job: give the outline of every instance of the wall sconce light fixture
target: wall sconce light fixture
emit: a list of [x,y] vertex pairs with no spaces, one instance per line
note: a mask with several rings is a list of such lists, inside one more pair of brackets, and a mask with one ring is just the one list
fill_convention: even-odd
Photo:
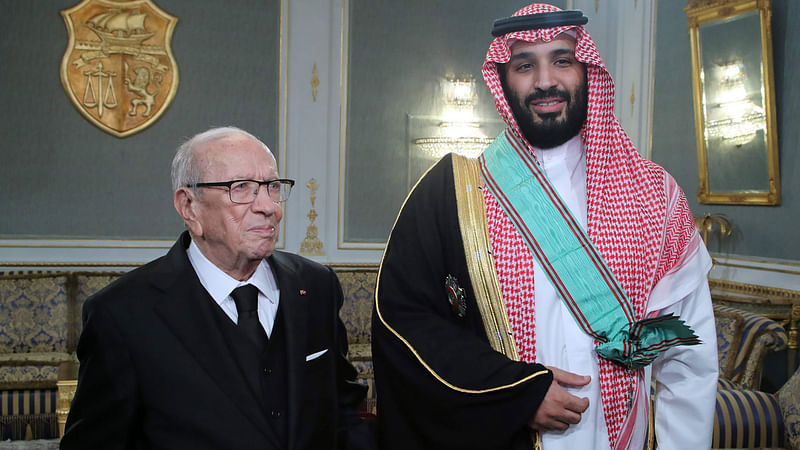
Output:
[[434,136],[424,137],[415,139],[414,143],[421,151],[429,156],[437,159],[448,153],[457,153],[474,159],[493,141],[480,131],[481,125],[474,113],[474,109],[477,98],[474,78],[470,75],[455,76],[449,75],[444,80],[442,88],[445,106],[441,121]]

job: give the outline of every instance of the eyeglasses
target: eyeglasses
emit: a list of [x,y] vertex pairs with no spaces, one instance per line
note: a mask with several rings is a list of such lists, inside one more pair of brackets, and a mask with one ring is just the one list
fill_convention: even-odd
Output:
[[246,204],[254,202],[258,195],[261,186],[266,186],[268,195],[273,202],[278,203],[285,202],[289,197],[291,190],[296,181],[289,179],[274,179],[265,181],[247,180],[235,180],[224,182],[206,182],[187,185],[186,187],[196,188],[201,187],[224,187],[228,189],[230,199],[233,203],[242,204]]

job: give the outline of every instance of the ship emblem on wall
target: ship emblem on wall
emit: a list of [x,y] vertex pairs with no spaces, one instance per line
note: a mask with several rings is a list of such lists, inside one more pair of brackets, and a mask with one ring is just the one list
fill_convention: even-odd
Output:
[[84,117],[105,131],[119,137],[125,137],[140,131],[155,122],[165,111],[176,94],[178,85],[178,68],[170,47],[173,31],[178,19],[161,10],[150,0],[115,1],[109,0],[83,0],[79,5],[61,12],[67,27],[69,42],[61,63],[61,81],[71,101]]

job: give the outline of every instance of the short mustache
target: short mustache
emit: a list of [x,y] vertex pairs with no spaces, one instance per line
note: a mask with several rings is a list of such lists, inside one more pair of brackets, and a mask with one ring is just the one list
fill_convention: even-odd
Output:
[[534,101],[538,100],[554,98],[561,98],[566,102],[570,102],[570,96],[568,92],[554,87],[546,90],[537,90],[527,96],[524,101],[524,104],[527,105]]

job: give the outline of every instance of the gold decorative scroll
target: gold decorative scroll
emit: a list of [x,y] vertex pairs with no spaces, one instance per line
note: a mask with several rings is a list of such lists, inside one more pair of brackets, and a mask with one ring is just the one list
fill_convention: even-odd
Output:
[[316,62],[313,67],[311,83],[312,89],[312,97],[314,102],[316,102],[317,97],[318,87],[320,85],[320,81],[318,77]]
[[317,181],[313,178],[305,185],[311,190],[311,208],[307,216],[309,219],[310,223],[307,229],[306,236],[302,242],[298,254],[305,256],[324,256],[323,244],[318,237],[318,229],[314,222],[318,215],[314,207],[316,194],[318,187]]
[[633,114],[636,99],[635,96],[635,83],[632,83],[631,91],[631,95],[629,101],[630,101],[631,109],[631,114]]
[[57,398],[56,413],[59,432],[59,437],[63,437],[64,434],[67,417],[69,413],[71,403],[74,397],[77,387],[77,379],[69,379],[67,380],[61,380],[57,381]]

